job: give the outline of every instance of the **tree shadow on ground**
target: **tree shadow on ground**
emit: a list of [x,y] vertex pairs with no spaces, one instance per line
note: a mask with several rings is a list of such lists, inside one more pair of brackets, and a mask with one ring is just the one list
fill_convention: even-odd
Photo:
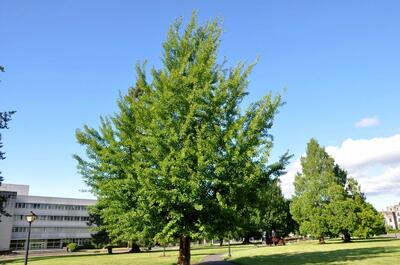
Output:
[[352,239],[352,241],[346,243],[338,240],[339,241],[327,241],[326,244],[344,244],[359,243],[363,243],[380,242],[384,242],[395,241],[399,239],[393,238],[371,238],[369,239]]
[[361,248],[349,249],[343,249],[327,251],[305,252],[299,253],[297,252],[255,256],[249,257],[245,257],[234,259],[232,261],[239,264],[250,264],[254,265],[275,264],[325,264],[343,262],[351,262],[369,259],[376,257],[382,257],[391,253],[400,252],[399,247],[382,246],[382,247]]
[[233,263],[223,260],[223,258],[224,254],[217,254],[215,255],[210,255],[208,256],[200,262],[195,264],[196,265],[234,265]]

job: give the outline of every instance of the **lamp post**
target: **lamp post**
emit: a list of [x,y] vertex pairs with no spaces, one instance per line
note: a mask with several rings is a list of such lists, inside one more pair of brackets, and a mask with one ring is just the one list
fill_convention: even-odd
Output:
[[29,224],[28,233],[26,248],[25,258],[24,262],[24,265],[27,265],[28,261],[28,255],[30,242],[31,224],[35,221],[37,216],[31,211],[29,215],[26,216],[26,219]]

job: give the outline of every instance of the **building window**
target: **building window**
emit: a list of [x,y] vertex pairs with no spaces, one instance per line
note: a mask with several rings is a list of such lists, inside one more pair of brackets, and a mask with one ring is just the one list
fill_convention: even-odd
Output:
[[49,209],[58,210],[77,211],[84,211],[86,210],[86,206],[80,205],[70,205],[52,204],[32,203],[16,203],[15,206],[17,208],[22,208],[41,209]]
[[46,244],[45,245],[45,240],[32,240],[30,243],[30,248],[33,249],[44,249]]
[[16,203],[16,208],[26,208],[26,204],[24,203]]
[[61,240],[59,239],[50,239],[48,240],[47,241],[47,248],[54,249],[61,248],[62,244],[61,245]]
[[13,227],[12,230],[12,232],[20,233],[24,233],[28,231],[28,228],[26,227]]
[[23,250],[25,246],[25,240],[11,240],[10,245],[11,250]]

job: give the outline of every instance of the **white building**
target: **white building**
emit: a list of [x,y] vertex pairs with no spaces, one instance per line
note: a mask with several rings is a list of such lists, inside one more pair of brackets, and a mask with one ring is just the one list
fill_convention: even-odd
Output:
[[0,229],[0,251],[9,250],[20,250],[24,249],[29,225],[25,217],[32,211],[37,215],[37,219],[32,223],[30,249],[55,248],[61,248],[70,242],[75,242],[81,245],[91,240],[91,233],[87,224],[88,216],[87,206],[95,205],[96,200],[49,197],[35,196],[29,196],[29,185],[2,184],[0,187],[0,195],[6,196],[7,200],[5,204],[7,213],[11,215],[11,217],[1,216]]
[[400,202],[399,204],[387,207],[386,211],[384,211],[382,212],[384,216],[386,226],[391,228],[394,229],[399,229],[400,227]]

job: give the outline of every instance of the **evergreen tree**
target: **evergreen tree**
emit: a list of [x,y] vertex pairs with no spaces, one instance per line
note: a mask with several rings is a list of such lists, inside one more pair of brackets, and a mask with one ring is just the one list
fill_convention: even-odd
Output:
[[242,227],[246,218],[240,214],[242,209],[248,209],[260,203],[259,191],[267,193],[272,179],[287,162],[287,154],[274,166],[267,166],[269,154],[272,147],[272,137],[269,132],[281,102],[280,96],[267,95],[257,102],[250,105],[244,113],[238,107],[247,94],[246,89],[251,68],[241,63],[229,70],[216,62],[221,31],[216,20],[199,27],[194,15],[186,28],[182,30],[181,20],[176,21],[169,31],[167,39],[163,45],[162,69],[151,70],[151,79],[146,78],[145,65],[137,65],[136,85],[118,100],[119,111],[113,116],[101,119],[101,124],[98,130],[86,126],[76,133],[78,142],[86,147],[87,158],[76,156],[79,170],[102,205],[106,205],[100,213],[110,237],[114,240],[132,241],[166,239],[174,238],[180,240],[178,264],[190,264],[190,240],[211,235],[230,236]]
[[354,178],[348,178],[345,189],[346,189],[346,197],[344,200],[331,202],[331,227],[334,234],[342,234],[344,242],[351,242],[351,235],[356,237],[367,238],[377,234],[381,234],[385,232],[384,219],[383,217],[370,203],[366,202],[366,198],[357,182]]
[[335,166],[334,161],[317,142],[315,139],[311,139],[307,146],[306,156],[301,158],[302,172],[296,174],[294,183],[295,189],[295,193],[290,207],[293,217],[299,224],[300,234],[309,234],[318,238],[322,244],[324,241],[324,237],[332,234],[329,228],[329,204],[334,198],[339,197],[344,198],[344,193],[342,187],[338,184],[338,180],[335,174]]
[[290,208],[294,220],[298,222],[301,234],[309,234],[320,239],[323,244],[325,236],[335,236],[342,235],[344,242],[349,242],[352,234],[356,236],[368,237],[374,234],[381,232],[383,227],[383,218],[370,204],[365,201],[365,196],[361,193],[360,188],[355,179],[347,177],[347,172],[339,167],[335,162],[333,158],[328,155],[324,148],[319,145],[315,139],[311,139],[307,146],[306,156],[301,158],[302,172],[297,174],[295,178],[295,193]]

